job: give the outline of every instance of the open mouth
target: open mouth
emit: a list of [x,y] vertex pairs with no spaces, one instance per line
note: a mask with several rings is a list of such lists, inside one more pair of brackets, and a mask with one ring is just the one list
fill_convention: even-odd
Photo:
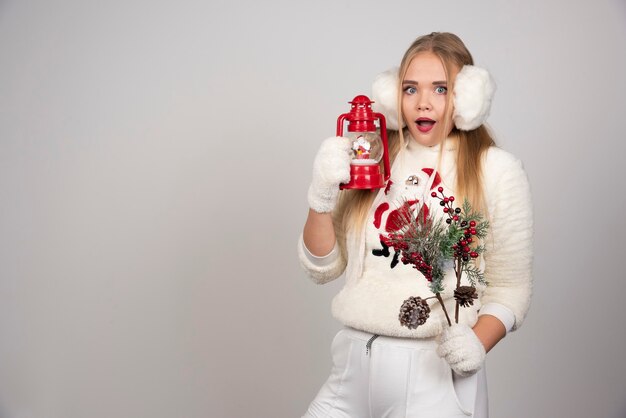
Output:
[[418,118],[415,122],[419,131],[425,133],[430,131],[434,126],[436,122],[436,121],[433,120],[429,118]]

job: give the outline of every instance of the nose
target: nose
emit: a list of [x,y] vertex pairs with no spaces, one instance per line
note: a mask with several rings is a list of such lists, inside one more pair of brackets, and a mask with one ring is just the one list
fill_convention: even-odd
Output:
[[433,109],[432,108],[432,106],[430,102],[429,97],[427,94],[421,94],[417,102],[417,110],[424,111]]

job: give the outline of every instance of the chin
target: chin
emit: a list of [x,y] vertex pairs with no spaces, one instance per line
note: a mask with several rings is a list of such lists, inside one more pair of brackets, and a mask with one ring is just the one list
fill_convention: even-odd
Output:
[[425,135],[418,132],[417,133],[413,132],[410,131],[411,136],[411,140],[413,140],[423,146],[433,146],[438,144],[441,142],[437,135]]
[[433,146],[438,145],[440,141],[432,140],[430,141],[428,141],[420,142],[421,145],[429,147]]

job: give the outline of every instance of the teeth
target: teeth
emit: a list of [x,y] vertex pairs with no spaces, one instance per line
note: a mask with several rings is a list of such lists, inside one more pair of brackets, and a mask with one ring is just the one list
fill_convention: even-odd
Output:
[[436,122],[432,121],[420,120],[416,122],[416,123],[421,126],[429,126],[434,124]]

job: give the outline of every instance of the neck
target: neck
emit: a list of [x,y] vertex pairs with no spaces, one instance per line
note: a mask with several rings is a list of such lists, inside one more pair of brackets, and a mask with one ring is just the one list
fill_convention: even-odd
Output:
[[453,134],[448,137],[442,141],[436,144],[430,146],[422,145],[410,135],[405,136],[406,146],[407,150],[413,152],[439,152],[442,144],[444,145],[443,150],[448,152],[457,148],[459,137],[455,134]]

